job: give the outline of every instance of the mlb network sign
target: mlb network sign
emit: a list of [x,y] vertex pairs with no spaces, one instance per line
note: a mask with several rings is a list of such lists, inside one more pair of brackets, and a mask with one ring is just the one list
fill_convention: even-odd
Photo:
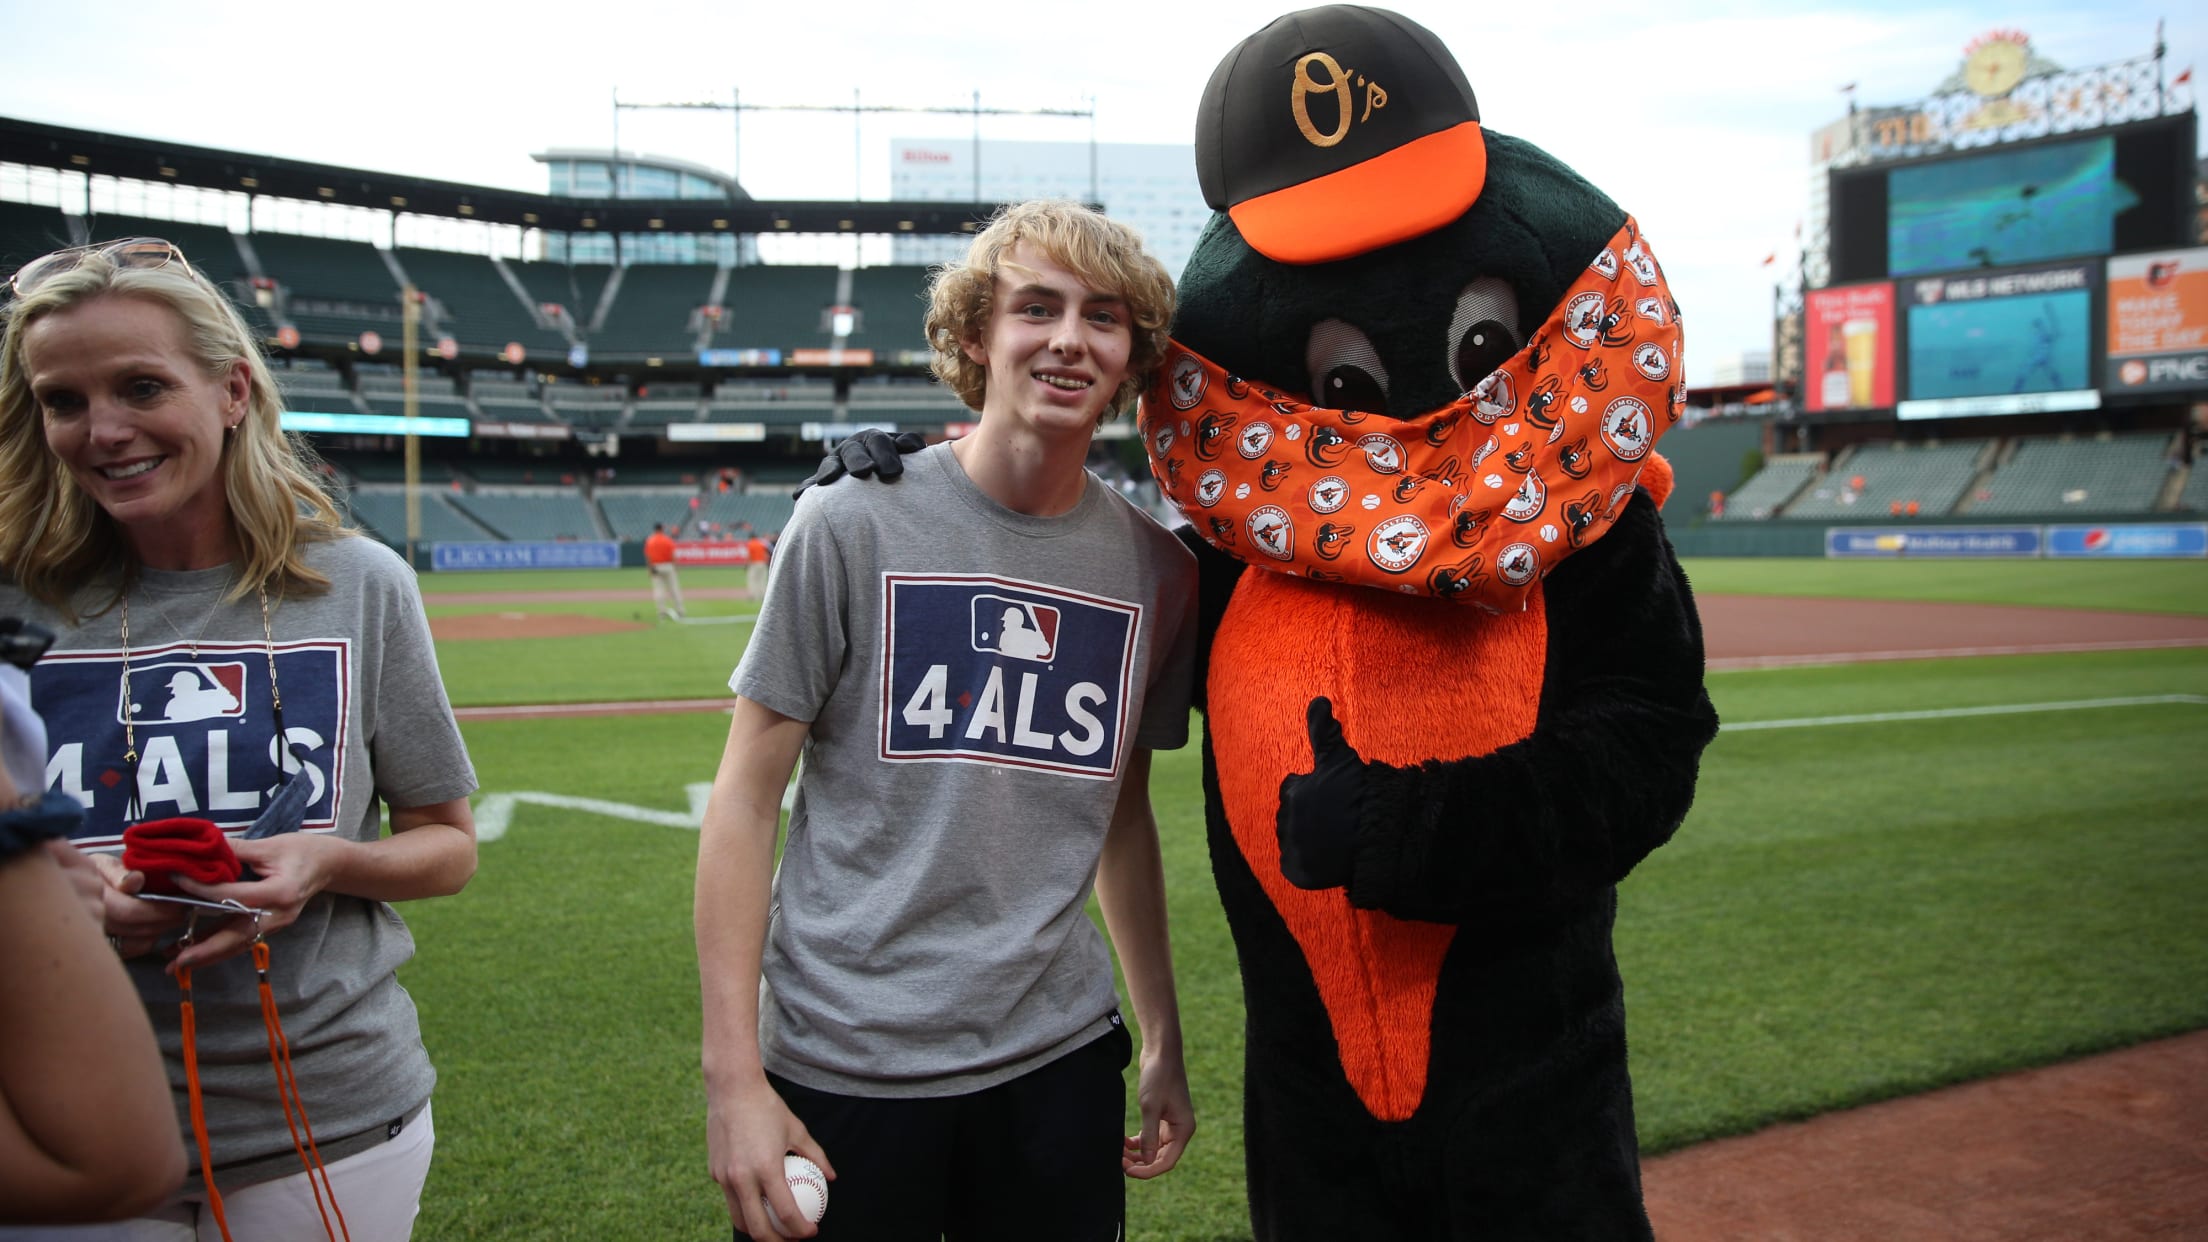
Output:
[[1019,580],[982,575],[883,575],[886,646],[882,676],[880,756],[884,761],[961,762],[1044,770],[1098,780],[1116,779],[1129,710],[1142,612],[1139,606]]

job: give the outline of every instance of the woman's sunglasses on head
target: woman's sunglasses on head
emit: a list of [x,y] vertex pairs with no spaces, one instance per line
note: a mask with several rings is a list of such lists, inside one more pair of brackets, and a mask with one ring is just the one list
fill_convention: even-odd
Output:
[[25,264],[9,280],[10,293],[19,298],[27,296],[40,285],[55,276],[74,269],[90,258],[101,258],[120,268],[153,269],[175,264],[188,270],[189,266],[180,249],[172,242],[159,238],[135,237],[55,251]]

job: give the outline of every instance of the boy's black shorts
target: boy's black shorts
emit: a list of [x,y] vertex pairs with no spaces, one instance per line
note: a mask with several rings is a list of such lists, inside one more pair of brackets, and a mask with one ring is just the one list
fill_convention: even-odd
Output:
[[1132,1038],[1117,1013],[1109,1033],[1020,1078],[971,1094],[933,1098],[864,1098],[817,1091],[769,1074],[770,1083],[824,1150],[837,1171],[818,1237],[823,1242],[1115,1242],[1124,1232],[1124,1177],[1120,1166],[1126,1105],[1123,1072],[1132,1057]]

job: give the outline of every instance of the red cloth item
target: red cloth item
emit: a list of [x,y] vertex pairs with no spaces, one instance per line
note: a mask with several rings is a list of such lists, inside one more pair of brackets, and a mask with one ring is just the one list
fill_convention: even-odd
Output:
[[187,878],[206,884],[229,883],[238,880],[242,869],[223,831],[210,821],[193,817],[177,817],[134,824],[125,829],[122,861],[126,868],[146,874],[145,891],[179,895],[178,877]]

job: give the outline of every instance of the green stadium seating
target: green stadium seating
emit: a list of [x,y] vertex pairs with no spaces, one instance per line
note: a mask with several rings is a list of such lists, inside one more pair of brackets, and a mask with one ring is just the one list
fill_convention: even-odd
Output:
[[393,254],[416,287],[430,295],[446,314],[439,326],[470,354],[498,354],[509,342],[518,342],[533,354],[564,357],[569,342],[563,334],[538,327],[529,308],[519,299],[486,256],[399,247]]
[[592,514],[588,501],[570,488],[502,491],[484,490],[450,496],[452,505],[504,539],[529,541],[592,540],[605,538]]
[[1810,453],[1772,456],[1760,471],[1728,496],[1722,521],[1762,520],[1776,516],[1817,473],[1822,461],[1822,454]]
[[587,337],[592,357],[693,355],[696,331],[689,327],[693,314],[707,302],[716,269],[706,265],[634,265],[626,268],[605,323]]
[[[1981,439],[1916,445],[1901,441],[1868,443],[1859,446],[1835,462],[1816,483],[1785,509],[1785,517],[1806,519],[1867,518],[1892,515],[1893,506],[1915,504],[1918,517],[1945,516],[1953,510],[1978,474],[1991,442]],[[1850,486],[1858,476],[1863,480],[1860,489]]]
[[927,349],[922,323],[926,305],[929,269],[922,266],[882,266],[857,268],[852,274],[851,304],[863,314],[863,330],[850,337],[849,346],[874,349],[880,362],[882,353]]
[[2059,437],[2019,437],[2012,451],[1962,509],[1975,516],[2003,515],[2101,517],[2151,513],[2167,476],[2167,457],[2173,433],[2150,432],[2105,435],[2087,439]]

